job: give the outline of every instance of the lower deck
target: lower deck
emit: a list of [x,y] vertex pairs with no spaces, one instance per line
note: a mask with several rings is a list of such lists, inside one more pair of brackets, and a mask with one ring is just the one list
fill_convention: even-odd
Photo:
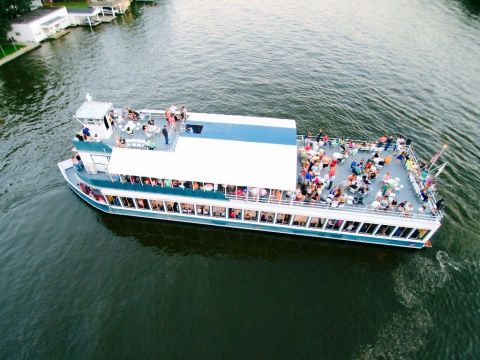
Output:
[[233,201],[209,201],[204,198],[204,203],[194,202],[167,197],[163,200],[151,197],[147,194],[140,192],[132,192],[127,195],[114,189],[96,189],[79,180],[73,167],[67,167],[64,163],[58,165],[64,164],[64,175],[73,191],[84,200],[96,208],[109,213],[123,215],[228,227],[316,237],[394,246],[420,248],[430,245],[429,239],[437,229],[423,229],[410,226],[395,226],[379,223],[343,220],[322,216],[311,216],[301,215],[283,210],[279,211],[274,209],[258,209],[252,204],[251,208],[246,208]]

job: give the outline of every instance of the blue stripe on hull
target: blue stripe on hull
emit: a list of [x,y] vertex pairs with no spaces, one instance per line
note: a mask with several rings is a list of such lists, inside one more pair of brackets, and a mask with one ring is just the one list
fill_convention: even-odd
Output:
[[402,247],[415,248],[423,248],[423,243],[404,240],[397,240],[374,237],[361,236],[356,234],[340,233],[335,233],[318,230],[313,230],[284,226],[277,226],[264,224],[239,222],[206,217],[183,215],[172,215],[167,213],[155,212],[151,212],[142,210],[119,208],[109,208],[108,205],[99,203],[84,194],[69,183],[70,188],[79,196],[88,203],[94,207],[105,212],[113,214],[138,217],[174,221],[198,224],[228,227],[229,228],[236,228],[248,230],[254,230],[295,235],[299,235],[320,238],[328,238],[332,239],[373,244]]

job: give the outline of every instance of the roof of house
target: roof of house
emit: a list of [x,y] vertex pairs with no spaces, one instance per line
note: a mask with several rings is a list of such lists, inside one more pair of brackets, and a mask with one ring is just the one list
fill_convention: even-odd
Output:
[[41,24],[42,27],[48,27],[53,24],[54,24],[59,21],[63,19],[65,19],[65,17],[61,16],[57,16]]
[[93,16],[98,14],[101,12],[100,8],[67,8],[68,15],[69,14],[78,15],[89,16]]
[[17,18],[12,21],[12,24],[27,24],[58,11],[64,8],[62,7],[56,7],[52,8],[38,8]]

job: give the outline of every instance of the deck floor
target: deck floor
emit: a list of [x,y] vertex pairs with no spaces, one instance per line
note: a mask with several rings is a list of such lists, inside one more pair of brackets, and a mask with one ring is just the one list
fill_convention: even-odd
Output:
[[[408,171],[404,162],[395,162],[396,155],[392,147],[386,151],[382,150],[380,155],[384,158],[389,155],[392,157],[391,163],[380,169],[377,177],[370,186],[370,190],[367,195],[363,197],[363,205],[352,205],[358,207],[363,207],[371,205],[382,186],[382,178],[388,171],[390,174],[390,178],[398,180],[398,190],[395,191],[396,198],[398,203],[406,201],[414,205],[413,213],[417,213],[418,208],[423,204],[413,187],[410,181]],[[374,156],[375,151],[363,151],[359,150],[355,155],[351,155],[341,163],[336,165],[336,175],[332,187],[340,186],[352,172],[350,166],[353,161],[359,162],[362,158],[366,161]],[[331,158],[334,153],[341,153],[340,145],[336,144],[331,146],[322,146],[326,154]],[[304,141],[299,141],[296,148],[300,149],[304,147]],[[299,156],[298,165],[298,174],[300,174],[301,164],[301,160]],[[327,174],[329,168],[325,168],[321,174],[323,175]],[[324,189],[323,194],[328,194],[328,190]],[[359,196],[354,194],[346,193],[349,195]]]

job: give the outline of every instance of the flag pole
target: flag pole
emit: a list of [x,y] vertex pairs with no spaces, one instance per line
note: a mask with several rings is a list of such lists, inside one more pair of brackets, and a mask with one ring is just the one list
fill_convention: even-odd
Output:
[[442,148],[438,154],[434,155],[434,157],[433,157],[430,165],[428,169],[429,172],[433,166],[442,154],[443,152],[448,146],[446,143]]

